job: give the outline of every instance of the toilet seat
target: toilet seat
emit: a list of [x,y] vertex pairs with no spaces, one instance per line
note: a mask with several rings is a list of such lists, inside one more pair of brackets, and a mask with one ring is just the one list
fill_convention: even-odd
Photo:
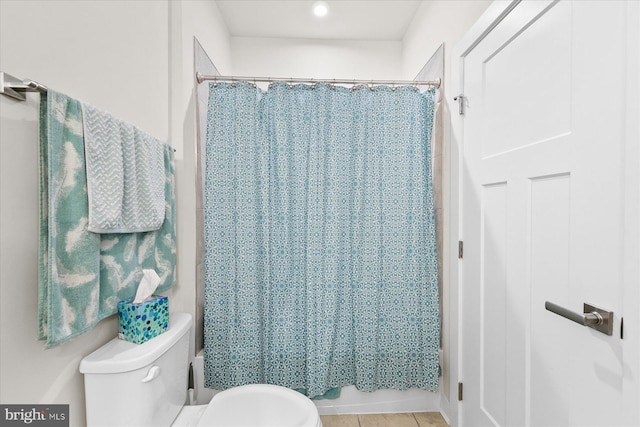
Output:
[[215,395],[207,406],[198,423],[197,427],[322,427],[317,408],[309,398],[297,392],[287,388],[273,385],[261,384],[254,384],[231,388]]

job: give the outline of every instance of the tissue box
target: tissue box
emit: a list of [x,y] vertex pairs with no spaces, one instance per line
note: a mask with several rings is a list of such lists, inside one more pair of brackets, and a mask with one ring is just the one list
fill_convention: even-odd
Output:
[[133,304],[133,298],[118,303],[118,310],[119,324],[118,333],[119,338],[133,343],[140,344],[164,332],[168,329],[169,318],[168,297],[153,295],[150,299],[138,304]]

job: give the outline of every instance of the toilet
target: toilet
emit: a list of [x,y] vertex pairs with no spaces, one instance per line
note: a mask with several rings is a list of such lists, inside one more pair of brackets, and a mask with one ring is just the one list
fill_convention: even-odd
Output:
[[168,331],[142,344],[135,344],[115,338],[81,360],[79,370],[84,374],[87,426],[112,426],[237,427],[323,427],[317,409],[309,398],[288,388],[272,385],[258,384],[235,387],[216,394],[208,405],[185,406],[187,391],[189,351],[189,332],[192,321],[191,314],[171,313]]

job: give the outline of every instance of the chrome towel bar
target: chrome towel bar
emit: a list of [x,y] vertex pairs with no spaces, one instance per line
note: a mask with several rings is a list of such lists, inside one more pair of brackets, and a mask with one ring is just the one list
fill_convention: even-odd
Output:
[[47,87],[35,81],[27,79],[28,80],[21,80],[5,72],[0,72],[0,94],[13,98],[20,101],[25,101],[26,99],[25,92],[34,92],[47,93]]

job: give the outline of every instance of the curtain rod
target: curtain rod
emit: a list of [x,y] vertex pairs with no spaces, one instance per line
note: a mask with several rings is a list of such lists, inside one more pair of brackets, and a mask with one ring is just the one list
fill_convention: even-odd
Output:
[[396,85],[419,86],[430,86],[435,88],[439,88],[441,83],[440,79],[434,81],[414,80],[378,80],[336,79],[290,78],[258,77],[221,76],[211,75],[205,75],[198,72],[196,75],[197,82],[202,83],[205,81],[226,81],[237,82],[241,81],[252,82],[267,82],[304,83],[316,84],[318,83],[333,84],[368,85]]
[[[204,75],[200,73],[196,73],[196,78],[198,83],[202,83],[205,81],[229,81],[266,82],[305,83],[314,84],[318,83],[333,84],[370,85],[387,85],[430,86],[435,88],[439,88],[441,83],[441,79],[433,81],[415,80],[383,80],[331,79],[283,78],[261,77],[218,76],[214,75]],[[0,71],[0,94],[22,101],[26,100],[25,92],[35,92],[46,93],[48,89],[46,86],[30,79],[21,80],[7,73]]]

